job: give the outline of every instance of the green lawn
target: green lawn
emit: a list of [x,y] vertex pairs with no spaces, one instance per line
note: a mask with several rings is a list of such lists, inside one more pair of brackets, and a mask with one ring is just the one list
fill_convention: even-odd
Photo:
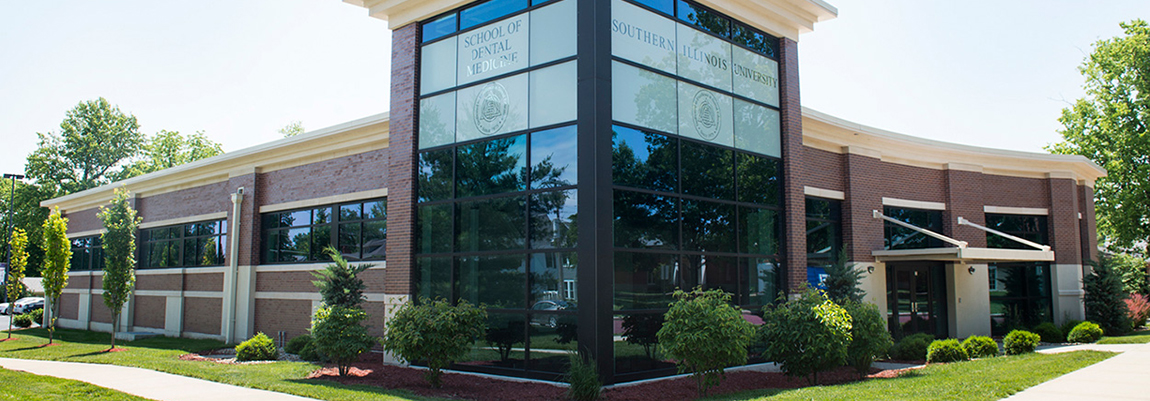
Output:
[[83,382],[56,378],[48,376],[41,376],[29,373],[0,369],[0,381],[3,385],[4,390],[0,394],[0,400],[75,400],[90,399],[113,400],[148,400],[143,398],[97,386]]
[[181,361],[176,358],[185,353],[224,347],[221,342],[210,340],[199,340],[159,337],[132,342],[117,342],[117,347],[126,348],[124,352],[104,353],[109,345],[109,334],[75,330],[57,329],[55,342],[60,346],[40,347],[47,342],[47,332],[42,329],[26,329],[17,332],[12,336],[20,340],[0,343],[0,357],[112,364],[144,368],[224,383],[330,400],[431,400],[432,398],[420,397],[405,391],[385,390],[369,386],[347,386],[320,380],[305,380],[306,374],[318,368],[316,364],[301,362],[284,362],[269,364],[233,365],[202,361]]
[[898,378],[870,380],[834,386],[822,386],[791,390],[758,390],[716,397],[711,400],[866,400],[895,399],[997,400],[1056,377],[1111,357],[1112,353],[1089,351],[1078,351],[1054,355],[1032,354],[1018,356],[990,358],[958,363],[931,365],[922,369],[905,373]]
[[1150,343],[1150,331],[1142,330],[1120,336],[1105,336],[1097,342],[1099,344],[1137,344]]

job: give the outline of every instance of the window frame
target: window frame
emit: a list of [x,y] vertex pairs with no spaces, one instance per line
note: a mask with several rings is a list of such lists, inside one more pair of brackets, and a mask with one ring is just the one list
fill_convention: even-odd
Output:
[[[348,261],[386,261],[387,219],[387,197],[375,198],[326,204],[300,208],[282,210],[260,214],[261,231],[260,260],[261,264],[271,265],[276,264],[298,264],[327,262],[332,260],[321,252],[327,245],[334,248]],[[305,228],[309,229],[309,242],[317,227],[326,227],[329,231],[328,243],[314,253],[309,247],[309,256],[303,260],[289,261],[272,260],[269,237],[274,233],[285,232]],[[367,223],[384,222],[382,239],[385,247],[381,257],[364,258],[364,233]],[[360,255],[357,259],[343,255],[340,241],[341,226],[356,224],[361,228],[357,235],[359,244],[358,251]],[[267,223],[273,216],[296,213],[305,211],[310,212],[311,220],[306,224],[284,226],[268,227]],[[383,217],[368,218],[365,210],[369,204],[382,202],[384,206]],[[341,211],[344,206],[360,205],[360,218],[344,219]],[[315,211],[326,208],[331,212],[327,222],[315,223]],[[313,260],[310,255],[321,255]]]
[[[138,261],[137,265],[139,269],[187,268],[214,267],[225,266],[228,262],[228,253],[227,240],[229,235],[227,218],[198,221],[172,225],[152,227],[139,230],[138,249]],[[218,263],[214,264],[185,264],[185,244],[187,240],[193,240],[197,242],[197,250],[199,240],[215,238],[217,251]],[[178,249],[174,264],[166,266],[155,266],[151,265],[149,245],[163,243],[169,246],[174,246]],[[210,224],[217,226],[213,234],[203,234],[195,233],[188,235],[189,230],[195,230],[195,226]],[[152,234],[160,230],[166,230],[177,233],[175,236],[157,239],[152,238]]]

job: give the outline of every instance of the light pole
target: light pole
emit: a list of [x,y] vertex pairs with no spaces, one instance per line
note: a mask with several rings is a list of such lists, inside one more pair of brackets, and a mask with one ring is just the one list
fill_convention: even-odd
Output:
[[12,184],[11,189],[6,222],[7,222],[8,228],[5,243],[5,250],[6,252],[3,282],[5,289],[3,296],[8,303],[13,301],[6,299],[7,295],[8,273],[10,268],[11,256],[11,238],[15,224],[12,220],[12,215],[14,207],[14,197],[16,181],[24,179],[25,175],[13,174],[4,174],[3,179],[12,179]]

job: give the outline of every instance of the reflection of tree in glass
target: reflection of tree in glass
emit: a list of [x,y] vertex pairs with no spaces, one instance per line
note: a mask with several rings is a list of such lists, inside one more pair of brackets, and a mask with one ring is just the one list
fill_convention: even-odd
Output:
[[[616,184],[667,192],[676,192],[678,177],[678,140],[667,136],[619,127],[615,127],[613,134],[614,143],[612,157],[613,180]],[[645,152],[636,152],[635,147],[641,147]]]
[[[420,102],[419,123],[419,143],[427,147],[441,145],[450,143],[454,141],[454,126],[448,127],[443,115],[454,111],[444,111],[439,108],[439,103],[435,100],[442,100],[441,96],[429,100]],[[454,100],[454,95],[445,95],[452,100]],[[454,102],[449,103],[454,107]]]
[[732,38],[737,42],[745,45],[750,48],[770,57],[775,57],[775,51],[777,40],[766,35],[756,32],[750,28],[738,23],[734,23],[731,28],[732,32]]
[[[560,248],[573,247],[575,242],[567,242],[574,239],[573,235],[576,225],[574,215],[564,217],[562,214],[570,196],[574,194],[574,191],[554,191],[533,195],[530,205],[532,243],[546,243],[551,247]],[[553,156],[549,155],[531,167],[531,179],[533,188],[544,188],[570,186],[570,182],[561,178],[568,167],[555,167],[551,160]]]
[[693,195],[716,199],[735,200],[734,152],[713,146],[683,140],[682,145],[681,159],[682,173],[682,188],[684,194]]
[[690,6],[684,7],[684,3],[680,2],[680,10],[681,18],[690,24],[721,36],[727,36],[730,22],[726,17],[698,6]]
[[614,241],[616,246],[632,248],[654,248],[677,249],[678,225],[678,215],[675,199],[667,197],[627,191],[615,191],[614,198]]
[[452,196],[454,181],[452,176],[454,149],[446,149],[421,153],[419,160],[418,185],[418,197],[420,202],[448,199]]
[[510,354],[514,345],[525,342],[525,332],[523,316],[519,315],[504,314],[492,313],[489,318],[488,327],[485,337],[487,344],[497,349],[502,362],[508,362],[510,359]]
[[734,206],[710,202],[698,201],[684,199],[682,203],[683,213],[684,249],[689,250],[719,252],[735,252],[735,241]]
[[204,244],[202,248],[202,252],[201,265],[205,266],[209,266],[217,264],[221,257],[218,253],[218,248],[215,237],[209,237],[204,240]]
[[737,169],[740,201],[769,205],[779,205],[779,175],[778,162],[772,159],[745,154],[739,154],[737,158]]
[[623,336],[627,343],[639,345],[643,347],[647,357],[653,359],[656,357],[655,352],[655,346],[658,344],[657,333],[663,324],[663,314],[635,314],[624,317],[622,322]]
[[526,223],[524,214],[526,196],[515,196],[470,202],[463,202],[459,204],[459,214],[457,218],[457,251],[474,251],[520,249],[524,248],[527,236],[525,231]]
[[[634,99],[636,106],[636,117],[638,122],[645,127],[662,128],[670,131],[675,130],[678,125],[677,89],[675,80],[651,72],[640,70],[638,74],[648,83],[640,86],[639,90]],[[676,57],[672,55],[668,57]]]
[[456,161],[456,182],[458,190],[457,197],[463,197],[525,190],[526,153],[524,136],[516,136],[461,146],[457,148]]
[[492,257],[475,257],[463,258],[459,268],[458,287],[462,298],[477,304],[484,304],[489,308],[524,308],[524,291],[526,279],[526,272],[523,256],[496,256]]

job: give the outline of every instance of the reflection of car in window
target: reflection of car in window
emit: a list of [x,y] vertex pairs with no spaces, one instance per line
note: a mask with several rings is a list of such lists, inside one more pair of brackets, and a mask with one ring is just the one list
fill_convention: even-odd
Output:
[[[569,302],[561,300],[541,300],[532,305],[532,311],[542,312],[568,310],[573,306]],[[552,314],[533,314],[531,321],[531,325],[553,328],[557,327],[558,315]]]

